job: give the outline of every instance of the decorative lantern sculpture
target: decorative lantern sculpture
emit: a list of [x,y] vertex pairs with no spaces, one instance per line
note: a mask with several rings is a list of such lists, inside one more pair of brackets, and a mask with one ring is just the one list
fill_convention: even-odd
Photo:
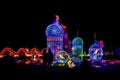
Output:
[[83,60],[83,45],[84,43],[82,38],[77,36],[77,37],[73,39],[72,44],[72,52],[71,56],[73,61],[76,65],[78,64],[79,65]]
[[58,51],[60,51],[64,46],[65,51],[68,51],[66,52],[71,53],[72,52],[70,44],[67,33],[66,28],[66,26],[65,26],[59,22],[59,17],[60,16],[56,15],[56,19],[54,23],[47,26],[46,31],[47,44],[47,48],[50,48],[54,56],[54,60],[53,61],[54,63],[57,62],[56,59],[56,55]]
[[47,48],[50,48],[53,54],[60,50],[61,48],[62,50],[63,45],[63,41],[64,31],[61,25],[58,20],[59,20],[57,15],[56,14],[56,19],[54,23],[49,25],[46,29],[47,45]]
[[89,51],[89,55],[91,60],[101,60],[103,56],[103,48],[102,50],[103,45],[102,47],[99,42],[96,41],[96,35],[94,35],[95,37],[95,42],[90,46]]
[[56,58],[58,63],[66,63],[68,60],[68,53],[63,49],[62,49],[56,53]]

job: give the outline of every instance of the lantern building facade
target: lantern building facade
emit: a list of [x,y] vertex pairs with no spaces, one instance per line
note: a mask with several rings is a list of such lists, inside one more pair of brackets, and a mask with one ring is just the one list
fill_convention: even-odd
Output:
[[54,56],[54,62],[55,62],[59,61],[55,59],[58,59],[56,54],[60,52],[61,49],[62,51],[63,47],[67,53],[70,54],[72,52],[69,39],[68,40],[68,35],[66,30],[66,26],[65,26],[59,22],[59,17],[60,16],[56,15],[56,19],[55,22],[47,26],[46,31],[47,44],[47,48],[50,48]]
[[[47,26],[46,30],[47,44],[47,48],[50,48],[53,54],[57,52],[58,50],[62,49],[63,45],[63,41],[64,31],[61,25],[58,21],[58,20],[55,21],[55,22]],[[55,17],[57,18],[57,16]]]

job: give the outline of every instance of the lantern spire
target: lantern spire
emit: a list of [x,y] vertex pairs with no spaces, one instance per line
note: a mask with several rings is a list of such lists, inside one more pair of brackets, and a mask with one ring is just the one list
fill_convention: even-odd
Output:
[[57,15],[54,16],[56,17],[55,22],[57,22],[58,24],[59,20],[59,16]]

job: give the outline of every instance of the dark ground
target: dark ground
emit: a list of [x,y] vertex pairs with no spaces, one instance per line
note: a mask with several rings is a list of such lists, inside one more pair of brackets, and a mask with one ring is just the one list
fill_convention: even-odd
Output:
[[84,66],[84,67],[73,68],[57,67],[46,67],[39,65],[1,65],[0,68],[1,79],[5,80],[6,79],[10,79],[15,80],[13,79],[18,80],[16,79],[25,80],[89,80],[87,79],[92,80],[119,80],[120,76],[119,75],[120,69],[120,65],[114,64],[116,65],[111,65],[105,68],[97,69],[92,67],[88,67]]

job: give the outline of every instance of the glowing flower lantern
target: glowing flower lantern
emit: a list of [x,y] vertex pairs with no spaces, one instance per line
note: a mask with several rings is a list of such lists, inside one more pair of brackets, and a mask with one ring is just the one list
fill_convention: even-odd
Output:
[[69,54],[63,49],[62,49],[56,53],[56,57],[57,63],[65,63],[69,60],[68,59]]

